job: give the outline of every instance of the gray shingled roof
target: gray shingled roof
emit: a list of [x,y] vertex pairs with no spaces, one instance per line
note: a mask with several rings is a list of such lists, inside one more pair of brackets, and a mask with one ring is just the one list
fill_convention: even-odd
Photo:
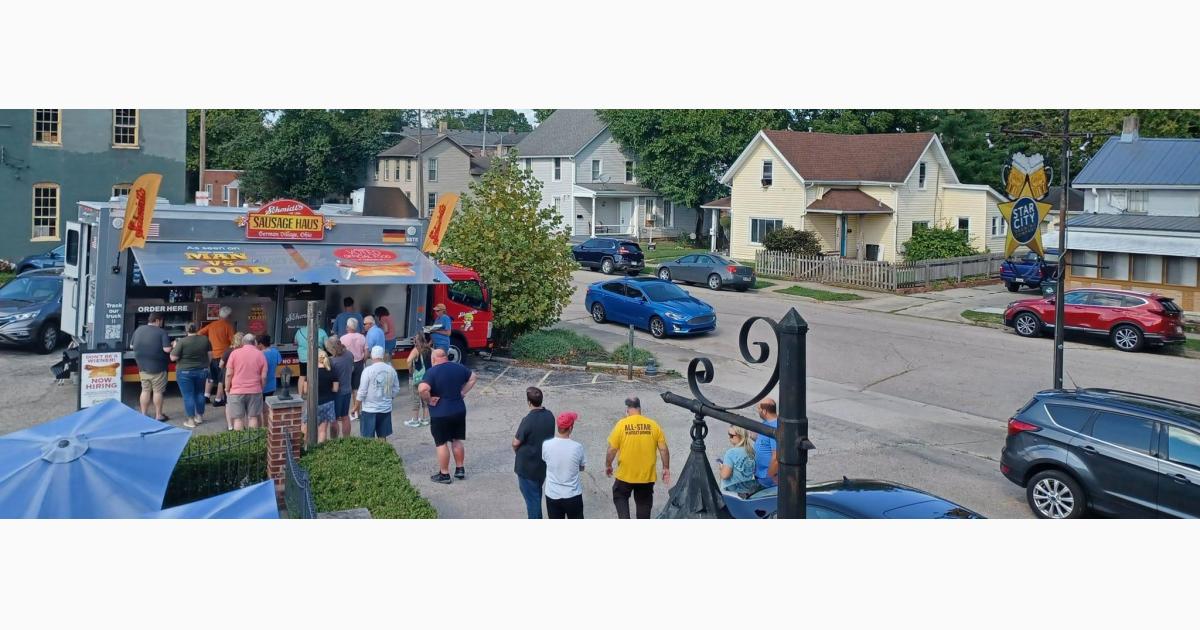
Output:
[[[415,157],[417,153],[418,142],[415,136],[411,137],[405,136],[400,142],[393,146],[378,153],[376,157]],[[458,145],[452,136],[447,135],[442,137],[432,136],[425,136],[421,138],[421,146],[423,152],[427,152],[436,144],[444,140],[448,140]],[[467,150],[459,145],[465,151]]]
[[1163,185],[1200,186],[1200,139],[1139,138],[1131,142],[1121,142],[1117,136],[1108,139],[1102,148],[1092,157],[1073,182],[1073,186],[1079,187],[1111,185],[1116,186]]
[[608,126],[599,119],[595,111],[590,109],[573,110],[559,109],[532,131],[515,148],[521,157],[573,157]]
[[1086,213],[1068,219],[1068,228],[1091,228],[1191,232],[1200,232],[1200,217],[1166,216]]
[[590,182],[588,183],[577,183],[576,185],[582,188],[598,193],[626,194],[644,196],[656,196],[659,194],[652,190],[635,184],[609,183]]

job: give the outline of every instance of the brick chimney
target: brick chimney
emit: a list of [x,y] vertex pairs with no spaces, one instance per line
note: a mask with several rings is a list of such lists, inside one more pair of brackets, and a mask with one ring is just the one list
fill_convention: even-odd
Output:
[[1139,139],[1139,122],[1136,115],[1131,115],[1124,118],[1122,134],[1121,133],[1120,142],[1125,143],[1130,143]]
[[441,136],[446,134],[448,129],[448,125],[447,121],[439,121],[438,126],[438,135]]

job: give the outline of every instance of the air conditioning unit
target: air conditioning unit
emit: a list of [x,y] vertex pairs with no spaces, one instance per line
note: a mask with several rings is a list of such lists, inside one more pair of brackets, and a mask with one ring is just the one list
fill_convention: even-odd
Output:
[[763,187],[767,187],[772,185],[772,179],[770,178],[764,178],[760,181]]
[[1109,191],[1109,205],[1118,210],[1125,211],[1128,207],[1128,195],[1127,191],[1120,190],[1122,191]]

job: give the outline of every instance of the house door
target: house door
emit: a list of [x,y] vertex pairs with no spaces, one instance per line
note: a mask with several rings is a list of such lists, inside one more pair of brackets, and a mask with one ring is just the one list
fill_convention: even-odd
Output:
[[846,257],[847,241],[847,224],[846,215],[838,215],[839,233],[839,256]]
[[589,211],[583,209],[576,203],[574,209],[575,215],[574,230],[574,234],[578,236],[583,235],[593,235],[591,229],[592,218],[591,215],[594,215],[595,198],[590,200],[594,210]]
[[[619,208],[620,217],[619,220],[622,228],[629,228],[631,225],[633,209],[633,204],[632,200],[620,201]],[[627,230],[623,229],[624,233]]]

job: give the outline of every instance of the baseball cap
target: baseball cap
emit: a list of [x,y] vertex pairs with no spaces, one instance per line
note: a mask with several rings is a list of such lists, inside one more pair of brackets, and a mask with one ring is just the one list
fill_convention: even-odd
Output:
[[447,310],[445,305],[443,303],[439,303],[434,306],[434,310],[437,311],[443,311]]
[[578,418],[578,413],[571,411],[566,411],[559,414],[556,422],[558,430],[565,431],[571,429]]
[[381,359],[385,357],[385,351],[383,347],[378,345],[372,347],[370,355],[372,359]]

